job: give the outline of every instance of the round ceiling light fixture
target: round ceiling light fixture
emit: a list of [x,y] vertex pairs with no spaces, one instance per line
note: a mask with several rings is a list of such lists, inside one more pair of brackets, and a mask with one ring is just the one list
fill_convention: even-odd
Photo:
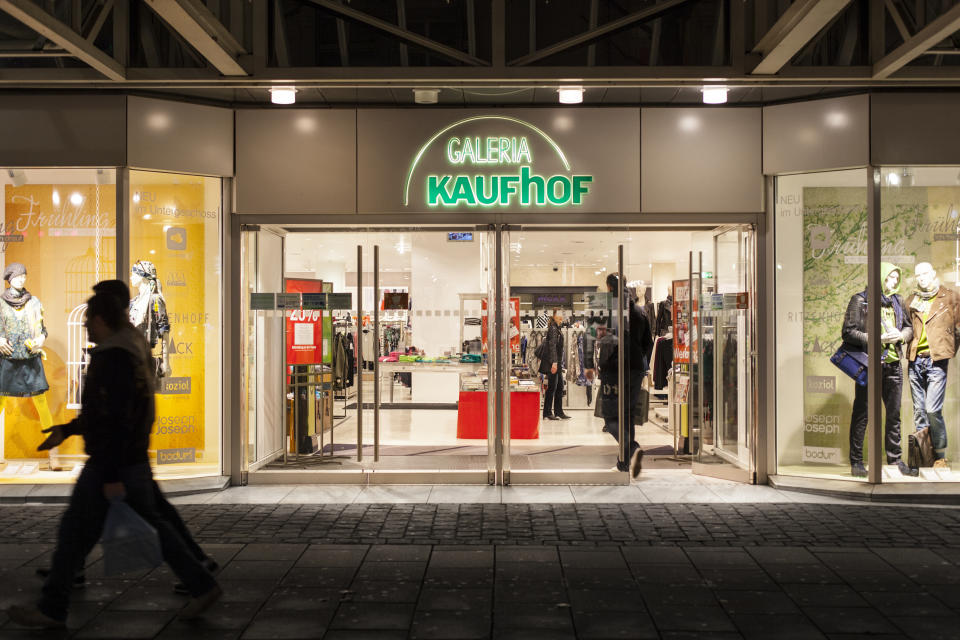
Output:
[[702,89],[702,100],[704,104],[724,104],[727,102],[728,88],[724,86],[704,86]]
[[278,86],[270,88],[271,100],[272,104],[285,105],[295,104],[297,89],[292,86]]
[[438,104],[439,89],[413,89],[416,104]]
[[560,87],[558,90],[558,95],[559,103],[564,104],[580,104],[583,100],[583,88],[579,86],[571,86],[567,87]]

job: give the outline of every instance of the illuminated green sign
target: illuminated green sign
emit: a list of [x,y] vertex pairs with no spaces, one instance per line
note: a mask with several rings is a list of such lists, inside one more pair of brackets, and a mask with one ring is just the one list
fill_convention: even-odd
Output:
[[[454,123],[436,133],[422,146],[411,165],[406,177],[404,189],[404,206],[409,205],[411,185],[416,168],[425,154],[437,140],[443,139],[443,146],[437,145],[437,151],[442,150],[449,172],[430,173],[425,176],[425,201],[428,207],[484,206],[552,206],[556,207],[581,205],[590,191],[593,175],[573,175],[569,163],[558,145],[542,130],[529,123],[507,116],[475,116]],[[455,127],[484,120],[506,122],[524,127],[543,140],[556,155],[565,169],[565,174],[539,175],[534,171],[535,158],[531,142],[526,135],[511,135],[461,136],[449,134]],[[489,171],[495,166],[501,171]],[[474,170],[466,174],[468,167]]]

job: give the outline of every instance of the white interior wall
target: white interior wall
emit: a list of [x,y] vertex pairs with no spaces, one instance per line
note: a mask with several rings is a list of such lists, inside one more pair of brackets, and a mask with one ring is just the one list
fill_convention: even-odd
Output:
[[[484,293],[487,289],[481,258],[481,243],[448,243],[445,232],[421,232],[412,235],[410,254],[411,258],[410,292],[413,310],[412,321],[412,344],[429,355],[439,355],[448,350],[459,351],[460,330],[458,317],[453,316],[459,313],[459,293]],[[459,392],[459,376],[455,374],[414,374],[412,378],[412,397],[414,402],[456,402]]]

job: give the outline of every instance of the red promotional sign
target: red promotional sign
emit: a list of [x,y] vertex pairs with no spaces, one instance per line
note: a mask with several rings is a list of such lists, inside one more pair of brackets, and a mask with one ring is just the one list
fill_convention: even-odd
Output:
[[[298,365],[321,364],[323,357],[323,310],[312,310],[297,309],[286,311],[286,337],[287,365]],[[289,293],[323,293],[323,284],[322,280],[306,279],[285,279],[285,291]]]
[[673,321],[673,361],[678,364],[690,364],[691,330],[691,319],[689,311],[689,280],[674,280],[672,284],[673,307],[672,311]]

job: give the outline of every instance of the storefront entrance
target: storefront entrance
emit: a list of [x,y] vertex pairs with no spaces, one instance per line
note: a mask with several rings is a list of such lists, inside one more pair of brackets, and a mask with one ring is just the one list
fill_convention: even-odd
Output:
[[[627,484],[632,439],[644,450],[643,467],[679,469],[749,482],[754,481],[755,437],[753,230],[748,227],[458,226],[334,228],[286,225],[243,229],[245,457],[248,482],[527,484]],[[644,335],[646,367],[630,357],[630,334]],[[628,377],[637,391],[634,406],[615,392]],[[620,296],[608,277],[623,273]],[[537,348],[548,340],[553,356]],[[556,374],[544,360],[557,360]]]

